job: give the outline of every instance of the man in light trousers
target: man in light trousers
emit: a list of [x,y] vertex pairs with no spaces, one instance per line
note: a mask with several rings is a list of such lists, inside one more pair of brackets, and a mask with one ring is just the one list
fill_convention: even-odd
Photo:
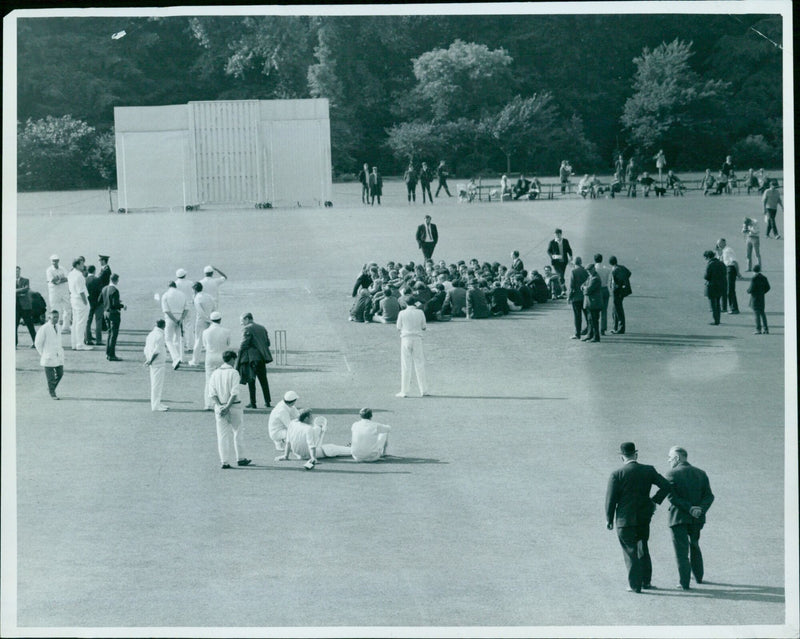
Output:
[[162,296],[161,303],[165,321],[165,335],[166,345],[171,357],[173,369],[178,369],[183,359],[183,343],[182,339],[183,323],[188,313],[188,303],[184,294],[177,289],[176,282],[171,281],[167,290]]
[[226,350],[223,354],[223,364],[213,372],[209,385],[209,394],[214,405],[217,433],[218,448],[222,469],[228,469],[232,468],[231,462],[235,459],[238,466],[247,466],[252,462],[241,454],[242,416],[242,408],[239,394],[240,377],[238,371],[234,367],[237,356],[236,351]]
[[213,372],[223,364],[223,353],[230,348],[231,342],[231,330],[221,326],[222,315],[219,312],[215,311],[210,314],[210,326],[202,332],[202,343],[205,350],[205,375],[204,398],[204,410],[213,410],[213,403],[210,398],[209,393],[209,383]]
[[67,274],[64,269],[59,266],[60,258],[56,253],[50,256],[51,266],[46,269],[46,278],[48,286],[49,309],[58,311],[61,319],[61,329],[62,333],[69,333],[71,324],[71,308]]
[[397,328],[401,335],[401,391],[395,395],[403,398],[407,397],[410,389],[412,367],[416,373],[417,382],[422,396],[428,395],[422,339],[423,332],[426,328],[426,322],[424,313],[421,308],[421,302],[417,302],[415,306],[410,306],[398,313]]
[[151,410],[164,412],[170,409],[161,402],[165,375],[166,356],[165,333],[165,319],[159,319],[151,332],[147,336],[144,349],[145,360],[144,365],[150,368],[151,398]]
[[73,317],[73,324],[71,334],[71,346],[73,350],[93,350],[92,346],[84,344],[86,326],[89,318],[89,308],[88,293],[83,272],[80,268],[82,263],[80,259],[74,259],[72,269],[68,275],[68,286]]

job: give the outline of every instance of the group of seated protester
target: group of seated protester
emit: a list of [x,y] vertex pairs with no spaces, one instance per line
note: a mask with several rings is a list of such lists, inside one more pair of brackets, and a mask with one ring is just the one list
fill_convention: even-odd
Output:
[[[588,196],[593,200],[604,193],[608,192],[613,198],[615,193],[612,189],[614,183],[610,186],[602,184],[594,174],[590,178],[589,174],[585,174],[582,179],[578,182],[577,191],[584,199]],[[617,192],[621,192],[621,184],[616,191]]]
[[736,180],[734,175],[731,179],[721,169],[717,176],[713,176],[710,169],[706,169],[705,174],[701,182],[701,187],[704,196],[709,195],[713,196],[731,192],[731,188],[736,185]]
[[536,270],[529,274],[523,267],[517,251],[512,254],[512,266],[508,267],[497,262],[480,264],[477,259],[448,264],[443,261],[426,260],[424,264],[389,262],[383,267],[374,262],[364,265],[351,293],[355,300],[349,312],[349,321],[366,322],[395,323],[400,310],[419,303],[428,321],[447,321],[453,318],[479,319],[505,315],[511,311],[531,308],[535,304],[566,297],[558,276],[549,265],[543,268],[543,274]]
[[763,167],[756,172],[751,168],[750,168],[744,180],[744,185],[747,189],[747,193],[750,194],[753,189],[757,189],[758,193],[761,194],[770,187],[771,178],[766,175]]
[[501,176],[500,191],[500,196],[502,200],[514,199],[515,200],[523,199],[533,200],[538,198],[542,191],[542,185],[539,179],[534,174],[530,180],[525,178],[524,174],[520,174],[513,187],[506,174]]

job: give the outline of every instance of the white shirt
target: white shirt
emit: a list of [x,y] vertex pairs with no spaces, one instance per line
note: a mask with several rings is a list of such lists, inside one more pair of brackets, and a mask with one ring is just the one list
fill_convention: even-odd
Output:
[[753,220],[747,227],[746,235],[750,237],[759,237],[759,227],[757,221]]
[[206,351],[206,364],[222,361],[222,354],[230,347],[231,331],[212,321],[210,326],[202,332],[202,338],[203,345]]
[[193,304],[197,314],[197,319],[210,322],[210,314],[215,310],[215,303],[213,298],[203,290],[196,294],[193,300]]
[[295,419],[290,422],[287,432],[286,438],[290,448],[290,452],[294,452],[302,458],[307,459],[311,457],[310,449],[317,446],[321,435],[321,428],[300,421]]
[[182,292],[187,299],[192,299],[193,294],[194,292],[192,288],[193,282],[185,277],[179,278],[174,279],[177,289]]
[[184,311],[187,307],[188,309],[186,296],[176,288],[170,287],[162,296],[161,301],[162,310],[164,313],[171,312],[179,321]]
[[166,362],[166,351],[164,330],[158,327],[154,327],[152,331],[147,336],[144,349],[145,360],[149,362],[154,354],[158,355],[152,363],[153,366],[163,366]]
[[421,337],[426,329],[426,322],[424,312],[416,307],[409,307],[399,312],[397,320],[397,328],[400,332],[402,337],[414,336]]
[[611,270],[607,265],[601,263],[595,265],[595,269],[601,281],[601,286],[607,288]]
[[68,287],[72,301],[79,301],[81,293],[85,294],[88,304],[88,291],[85,282],[85,278],[82,272],[73,268],[69,273],[67,277],[68,279]]
[[378,446],[378,435],[382,433],[387,433],[391,430],[390,426],[382,424],[366,419],[361,419],[353,424],[351,428],[351,454],[356,461],[375,461],[382,455],[382,446]]
[[48,289],[51,293],[57,291],[65,292],[68,290],[68,286],[67,282],[62,282],[59,284],[53,284],[52,280],[57,277],[66,279],[67,275],[63,268],[57,268],[51,265],[46,271],[46,277],[48,285]]
[[235,395],[234,403],[238,401],[240,377],[238,371],[226,363],[224,363],[213,372],[209,381],[209,389],[208,393],[209,397],[217,397],[221,404],[226,404],[231,396]]
[[216,277],[205,276],[200,282],[203,287],[203,291],[211,295],[218,307],[219,295],[219,286],[228,279],[224,276]]
[[271,411],[268,423],[268,427],[270,438],[274,440],[284,438],[278,436],[281,430],[287,430],[292,420],[296,420],[299,416],[299,410],[294,406],[287,405],[282,399]]
[[735,253],[731,247],[726,245],[722,250],[722,259],[723,263],[727,266],[732,266],[736,259]]
[[40,365],[48,367],[64,366],[64,351],[62,343],[60,326],[53,326],[52,322],[48,321],[39,328],[35,336],[34,344],[40,356]]
[[430,224],[426,222],[425,227],[425,242],[432,242],[433,240]]

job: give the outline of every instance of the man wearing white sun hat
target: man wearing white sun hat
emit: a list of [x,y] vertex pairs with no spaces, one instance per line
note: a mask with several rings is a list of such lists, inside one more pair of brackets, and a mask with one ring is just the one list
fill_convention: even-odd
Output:
[[[203,286],[203,290],[213,298],[215,302],[215,310],[219,310],[219,286],[227,280],[227,276],[220,270],[212,265],[208,265],[204,267],[204,278],[199,281]],[[219,277],[214,277],[214,272],[219,273]]]

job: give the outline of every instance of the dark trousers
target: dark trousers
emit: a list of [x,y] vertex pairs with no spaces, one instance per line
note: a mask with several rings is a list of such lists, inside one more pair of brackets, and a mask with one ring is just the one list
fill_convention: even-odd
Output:
[[426,191],[427,193],[428,202],[433,203],[433,197],[431,193],[430,183],[421,182],[421,187],[423,202],[424,204],[426,201]]
[[362,203],[366,204],[369,203],[370,194],[368,185],[362,183]]
[[593,341],[600,342],[600,319],[601,309],[587,309],[587,315],[588,335],[587,337]]
[[568,262],[556,260],[552,260],[551,262],[553,269],[557,272],[562,289],[565,287],[565,274],[567,263]]
[[90,303],[90,309],[85,332],[85,341],[89,342],[93,341],[92,332],[92,327],[93,321],[95,326],[95,335],[97,339],[93,340],[99,343],[103,342],[102,341],[103,306],[99,303],[94,304]]
[[421,248],[423,255],[426,260],[432,258],[432,255],[435,248],[435,243],[431,242],[424,242],[424,240],[421,244]]
[[617,334],[625,334],[625,314],[623,306],[623,302],[624,298],[618,293],[613,293],[613,299],[612,320],[614,324],[614,329]]
[[681,587],[689,588],[690,582],[690,573],[693,573],[697,582],[702,582],[704,572],[702,555],[699,545],[700,532],[702,527],[697,522],[684,523],[670,527],[678,568]]
[[116,357],[115,349],[121,321],[121,314],[117,312],[108,314],[109,328],[106,347],[106,353],[107,357]]
[[56,396],[55,391],[63,376],[64,370],[63,365],[52,367],[45,366],[45,373],[50,395],[54,397]]
[[772,209],[766,208],[767,222],[767,229],[765,234],[768,238],[770,235],[770,231],[774,231],[775,236],[776,238],[779,234],[776,224],[777,209]]
[[736,293],[737,268],[734,266],[727,266],[727,298],[729,309],[732,311],[739,311]]
[[580,337],[582,328],[583,316],[583,299],[572,302],[575,330],[574,336]]
[[602,305],[600,317],[600,327],[601,333],[605,333],[607,329],[608,308],[608,304],[610,299],[610,293],[608,287],[601,287],[602,299]]
[[376,197],[379,205],[381,204],[380,197],[382,196],[375,194],[371,194],[371,201],[370,203],[373,207],[374,205]]
[[709,300],[713,317],[714,324],[720,324],[721,306],[721,295],[709,296]]
[[18,328],[20,319],[22,319],[30,334],[33,343],[35,340],[35,330],[32,309],[23,309],[17,301],[16,308],[15,341],[15,345],[18,344]]
[[447,183],[445,179],[440,179],[439,181],[437,190],[435,194],[437,198],[441,189],[444,189],[448,196],[451,196]]
[[768,333],[768,328],[766,315],[764,309],[761,310],[754,310],[755,319],[756,325],[756,329],[761,332],[762,328],[762,322],[763,324],[763,330]]
[[407,194],[409,202],[416,201],[416,183],[411,184],[407,182]]
[[[260,384],[263,393],[265,404],[271,404],[271,398],[266,369],[266,363],[262,361],[255,364],[253,368],[254,373]],[[256,388],[255,379],[253,379],[248,382],[250,401],[251,405],[256,405]]]
[[652,565],[648,547],[649,533],[649,523],[640,525],[617,528],[618,538],[623,551],[628,573],[628,582],[631,589],[636,590],[641,590],[642,586],[650,585],[652,576]]

